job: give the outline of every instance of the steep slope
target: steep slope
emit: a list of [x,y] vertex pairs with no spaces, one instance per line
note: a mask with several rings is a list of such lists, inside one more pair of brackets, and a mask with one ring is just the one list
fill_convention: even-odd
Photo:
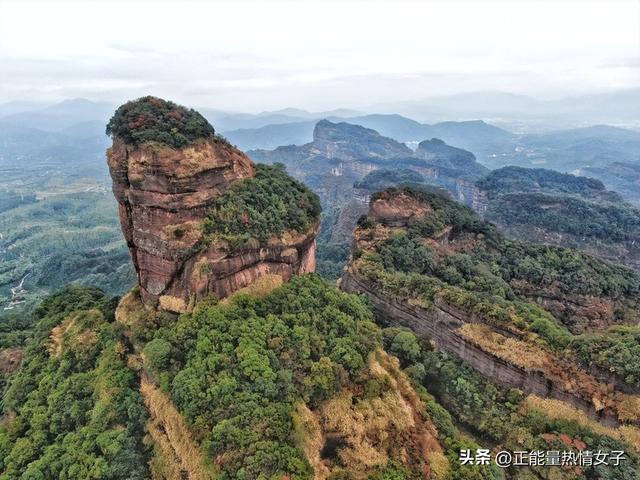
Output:
[[114,322],[115,302],[95,288],[71,286],[44,300],[36,312],[39,319],[34,335],[26,349],[21,368],[10,378],[7,390],[2,399],[4,414],[0,427],[0,479],[30,478],[110,478],[149,479],[147,448],[143,441],[146,412],[139,393],[137,377],[127,366],[127,340],[120,325]]
[[372,198],[370,217],[361,221],[355,234],[357,258],[353,261],[342,285],[347,289],[373,282],[369,289],[382,298],[388,291],[392,299],[411,299],[410,308],[436,307],[449,321],[445,322],[465,328],[455,331],[469,334],[479,328],[478,323],[499,327],[500,333],[522,338],[526,331],[538,332],[551,345],[563,347],[573,338],[568,329],[576,334],[597,330],[604,332],[609,326],[624,323],[635,325],[639,319],[638,300],[639,276],[631,271],[564,249],[537,247],[505,240],[490,225],[483,222],[471,212],[440,196],[420,190],[406,188],[387,191]]
[[[545,441],[577,431],[570,425],[582,410],[583,424],[624,442],[639,453],[638,431],[640,404],[640,364],[628,361],[638,348],[638,292],[640,277],[631,271],[567,250],[509,242],[469,210],[439,195],[413,188],[390,189],[372,197],[370,213],[356,228],[353,258],[339,285],[344,291],[365,293],[373,304],[380,322],[410,329],[415,335],[435,346],[436,352],[425,351],[425,360],[412,368],[412,373],[432,386],[446,406],[469,422],[481,434],[490,434],[498,443],[513,441],[508,423],[515,422],[523,435],[543,435],[552,427],[554,432]],[[466,407],[468,394],[487,398],[483,414],[503,417],[493,428],[472,417]],[[554,420],[534,426],[526,418],[533,409]],[[544,402],[554,406],[555,412],[545,412]],[[492,381],[493,393],[480,385]],[[558,418],[565,424],[550,427]],[[588,433],[581,433],[580,439],[591,438]],[[621,473],[614,478],[633,478]],[[634,326],[618,326],[624,321]]]
[[[17,369],[14,364],[2,374],[8,383],[1,399],[5,415],[0,423],[0,478],[96,478],[129,479],[286,478],[296,479],[375,478],[437,479],[462,478],[497,479],[496,470],[490,466],[469,467],[453,460],[460,446],[478,447],[457,430],[426,390],[416,391],[397,359],[384,352],[380,332],[365,301],[340,291],[315,275],[293,275],[313,268],[313,245],[319,213],[317,198],[278,167],[254,166],[243,154],[216,138],[212,127],[195,112],[150,96],[121,106],[106,129],[115,139],[109,158],[123,226],[140,284],[119,301],[94,288],[71,286],[45,300],[37,310],[39,322]],[[306,259],[298,257],[296,246],[303,244],[311,252]],[[163,277],[169,262],[181,263],[169,278]],[[195,283],[191,263],[199,266]]]
[[335,123],[345,122],[372,129],[381,134],[401,142],[419,142],[426,138],[439,138],[450,144],[469,150],[477,154],[483,161],[497,151],[509,152],[516,145],[517,135],[480,120],[457,122],[453,121],[430,124],[423,124],[409,118],[394,114],[372,114],[357,116],[317,116],[314,121],[307,120],[295,122],[291,119],[283,121],[273,121],[271,125],[265,124],[256,128],[245,126],[234,129],[223,127],[223,134],[233,143],[244,149],[272,149],[279,145],[304,144],[312,140],[313,125],[323,118]]
[[431,182],[446,188],[457,198],[471,205],[476,191],[474,182],[488,171],[475,160],[472,153],[436,141],[424,141],[421,148],[414,152],[403,144],[367,128],[346,123],[334,123],[324,120],[315,125],[313,141],[301,146],[292,145],[279,147],[272,151],[256,150],[248,153],[256,160],[270,163],[281,162],[297,178],[305,181],[318,193],[324,206],[331,207],[355,196],[350,184],[358,181],[371,172],[381,169],[409,169],[421,175]]
[[437,138],[432,139],[420,142],[416,151],[416,155],[430,163],[440,167],[459,170],[465,173],[467,178],[471,178],[488,173],[488,169],[477,163],[475,156],[471,152],[448,145],[443,141]]
[[[215,135],[213,128],[196,112],[153,97],[146,97],[120,107],[107,127],[115,142],[107,154],[114,192],[119,204],[121,224],[138,276],[142,296],[146,303],[177,311],[184,311],[195,297],[200,298],[212,293],[223,297],[247,285],[260,275],[277,272],[285,277],[314,269],[315,246],[314,242],[320,209],[315,196],[280,170],[266,167],[258,170],[247,156]],[[238,223],[251,235],[237,237]],[[244,202],[248,198],[254,201],[253,209]],[[265,215],[275,215],[265,221]]]
[[640,268],[640,244],[636,241],[640,233],[640,211],[623,201],[617,193],[605,189],[604,185],[598,180],[541,169],[526,169],[518,167],[507,167],[494,171],[476,184],[487,197],[485,219],[496,223],[509,237],[546,244],[577,248],[593,255],[623,264],[636,269]]
[[265,476],[320,479],[338,475],[364,479],[371,475],[399,475],[403,478],[444,478],[445,473],[458,468],[446,459],[438,431],[425,411],[426,407],[394,359],[383,352],[378,328],[371,322],[371,313],[358,297],[343,294],[317,276],[299,276],[278,288],[260,286],[261,279],[252,290],[219,303],[198,306],[195,311],[159,328],[149,331],[149,316],[134,293],[121,304],[119,318],[139,334],[133,341],[147,342],[142,351],[146,374],[168,392],[180,415],[184,416],[192,441],[201,446],[205,465],[213,465],[214,475],[223,478],[261,478]]

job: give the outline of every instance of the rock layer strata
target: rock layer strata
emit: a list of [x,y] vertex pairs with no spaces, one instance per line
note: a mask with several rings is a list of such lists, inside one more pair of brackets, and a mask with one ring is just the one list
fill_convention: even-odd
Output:
[[254,175],[255,165],[244,153],[223,141],[215,138],[202,139],[178,149],[155,143],[132,146],[115,137],[113,146],[107,153],[114,194],[118,202],[121,225],[137,273],[141,296],[145,304],[175,311],[185,311],[193,300],[212,294],[222,298],[249,284],[264,274],[278,274],[287,280],[291,275],[315,270],[315,240],[317,226],[300,235],[283,235],[264,244],[251,241],[239,248],[231,250],[225,242],[203,242],[202,222],[210,208],[219,196],[225,193],[231,184]]
[[[418,336],[431,342],[437,349],[451,353],[468,363],[481,374],[504,387],[521,389],[525,394],[533,394],[543,398],[554,398],[570,404],[606,425],[619,425],[621,420],[620,405],[626,402],[636,402],[638,391],[609,373],[594,369],[587,371],[569,360],[542,350],[545,359],[544,366],[529,366],[503,358],[470,336],[465,334],[465,329],[470,326],[483,328],[501,337],[525,341],[515,330],[494,325],[488,326],[482,319],[446,302],[437,294],[432,306],[427,306],[384,293],[358,270],[358,260],[352,259],[340,281],[340,288],[347,292],[367,295],[378,317],[385,324],[408,328]],[[383,196],[373,201],[370,206],[369,217],[379,224],[391,229],[406,228],[411,219],[430,213],[429,205],[422,205],[405,195],[400,194],[390,199]],[[375,239],[357,229],[354,233],[354,249],[361,253],[371,248]],[[441,237],[433,238],[440,244],[447,244],[451,228],[445,228]]]

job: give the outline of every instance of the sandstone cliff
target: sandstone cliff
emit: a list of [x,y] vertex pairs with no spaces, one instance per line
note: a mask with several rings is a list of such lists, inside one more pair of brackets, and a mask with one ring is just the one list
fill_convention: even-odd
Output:
[[[469,285],[465,289],[455,286],[438,276],[451,279],[457,276],[450,268],[458,261],[464,261],[466,269],[474,270],[469,264],[478,241],[492,234],[465,220],[449,225],[440,222],[444,219],[464,215],[464,210],[436,197],[413,195],[410,189],[395,189],[373,197],[368,218],[354,232],[354,254],[340,282],[340,287],[347,292],[366,294],[383,323],[409,328],[417,335],[432,342],[437,349],[452,353],[468,363],[480,373],[502,386],[519,389],[528,394],[559,399],[581,409],[606,424],[616,425],[622,422],[638,423],[640,400],[637,387],[603,369],[589,368],[577,362],[570,349],[564,349],[569,339],[555,345],[540,327],[531,328],[532,322],[525,312],[536,312],[535,322],[560,322],[536,307],[522,307],[522,303],[536,288],[532,283],[527,284],[530,291],[522,294],[515,284],[512,294],[523,296],[514,302],[480,295],[474,297]],[[553,306],[542,300],[538,291],[538,304],[553,311],[563,307],[569,316],[580,317],[584,314],[559,292]],[[435,233],[418,235],[414,232],[428,230],[435,226]],[[473,286],[484,282],[478,275],[472,278]],[[638,313],[635,307],[627,314],[634,318]],[[438,271],[438,262],[449,266]],[[483,244],[480,255],[488,255]],[[612,299],[598,298],[603,304]],[[423,260],[427,267],[419,267]],[[503,309],[506,315],[498,314]]]
[[623,200],[619,194],[606,188],[601,181],[591,178],[562,173],[545,169],[530,169],[512,166],[494,170],[477,184],[486,200],[484,207],[484,217],[498,226],[503,233],[511,238],[544,244],[575,248],[594,256],[640,270],[640,244],[637,240],[640,230],[640,210]]
[[[276,273],[287,279],[293,274],[314,271],[316,226],[304,232],[287,232],[266,242],[250,239],[242,245],[232,248],[223,240],[206,238],[203,222],[208,212],[231,185],[255,175],[255,165],[245,154],[213,134],[192,139],[182,146],[171,145],[161,137],[143,136],[144,141],[136,142],[121,129],[111,128],[114,141],[107,153],[114,194],[118,202],[121,224],[137,273],[142,298],[147,304],[175,311],[185,311],[192,300],[210,294],[225,297],[265,274]],[[149,97],[136,101],[146,107],[151,102],[152,107],[165,108],[160,112],[137,112],[125,127],[162,131],[164,119],[197,114],[170,103]],[[119,109],[114,119],[124,116]],[[129,103],[122,108],[133,109]]]

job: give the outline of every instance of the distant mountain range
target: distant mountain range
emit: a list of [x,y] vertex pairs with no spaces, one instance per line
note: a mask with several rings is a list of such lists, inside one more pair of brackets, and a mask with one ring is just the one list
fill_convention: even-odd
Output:
[[[415,149],[421,141],[438,138],[450,145],[473,153],[479,162],[490,169],[511,165],[551,168],[563,172],[572,172],[601,178],[609,188],[619,190],[629,201],[640,201],[640,195],[634,196],[638,181],[616,172],[634,170],[640,163],[640,131],[605,125],[599,125],[535,133],[515,133],[482,120],[449,121],[430,124],[422,123],[398,114],[368,114],[346,109],[318,112],[290,109],[255,114],[235,113],[202,109],[217,131],[244,150],[271,150],[283,145],[303,145],[313,141],[314,126],[323,118],[335,123],[343,122],[366,127]],[[108,143],[103,129],[113,110],[113,105],[81,99],[74,99],[47,106],[29,102],[13,102],[0,104],[0,161],[18,156],[52,157],[75,164],[86,158],[100,158]],[[618,111],[627,112],[636,104],[637,91],[628,91],[623,93],[582,98],[584,105],[576,105],[580,99],[566,99],[562,101],[543,102],[527,97],[493,92],[434,98],[424,102],[413,102],[414,110],[400,106],[398,111],[415,113],[416,118],[426,118],[418,107],[429,108],[430,118],[495,118],[505,125],[494,113],[507,113],[531,125],[541,127],[532,118],[556,107],[559,117],[568,115],[565,107],[573,112],[599,108],[604,112]],[[559,122],[551,121],[543,124],[548,128]],[[445,108],[455,114],[436,113]],[[578,124],[593,118],[585,114],[584,121],[572,123]],[[624,123],[624,114],[616,123]],[[604,108],[611,101],[612,108]]]
[[[377,114],[352,117],[328,117],[327,120],[334,122],[341,121],[366,127],[375,130],[381,134],[402,142],[413,142],[418,143],[423,140],[433,138],[440,138],[448,143],[471,151],[484,150],[493,145],[501,146],[514,140],[517,136],[507,131],[481,121],[443,122],[432,125],[422,124],[414,120],[395,114],[385,115]],[[304,120],[299,122],[284,123],[256,128],[248,128],[221,132],[229,141],[244,149],[271,149],[281,145],[303,144],[309,142],[312,138],[315,121]]]
[[542,100],[527,96],[497,91],[472,92],[454,95],[438,96],[425,99],[375,105],[370,108],[374,111],[398,113],[427,122],[437,121],[443,119],[458,119],[481,118],[509,129],[516,129],[520,132],[545,131],[553,129],[566,129],[604,123],[628,127],[640,128],[640,89],[627,89],[599,94],[579,95],[549,100]]

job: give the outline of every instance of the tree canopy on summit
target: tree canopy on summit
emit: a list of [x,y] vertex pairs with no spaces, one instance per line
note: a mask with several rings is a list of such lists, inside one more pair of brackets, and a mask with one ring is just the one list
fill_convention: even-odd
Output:
[[153,96],[146,96],[136,100],[130,101],[120,106],[116,111],[106,126],[106,134],[116,138],[120,138],[128,144],[137,146],[147,142],[158,142],[174,148],[180,148],[200,138],[214,138],[215,130],[201,114],[193,110]]

